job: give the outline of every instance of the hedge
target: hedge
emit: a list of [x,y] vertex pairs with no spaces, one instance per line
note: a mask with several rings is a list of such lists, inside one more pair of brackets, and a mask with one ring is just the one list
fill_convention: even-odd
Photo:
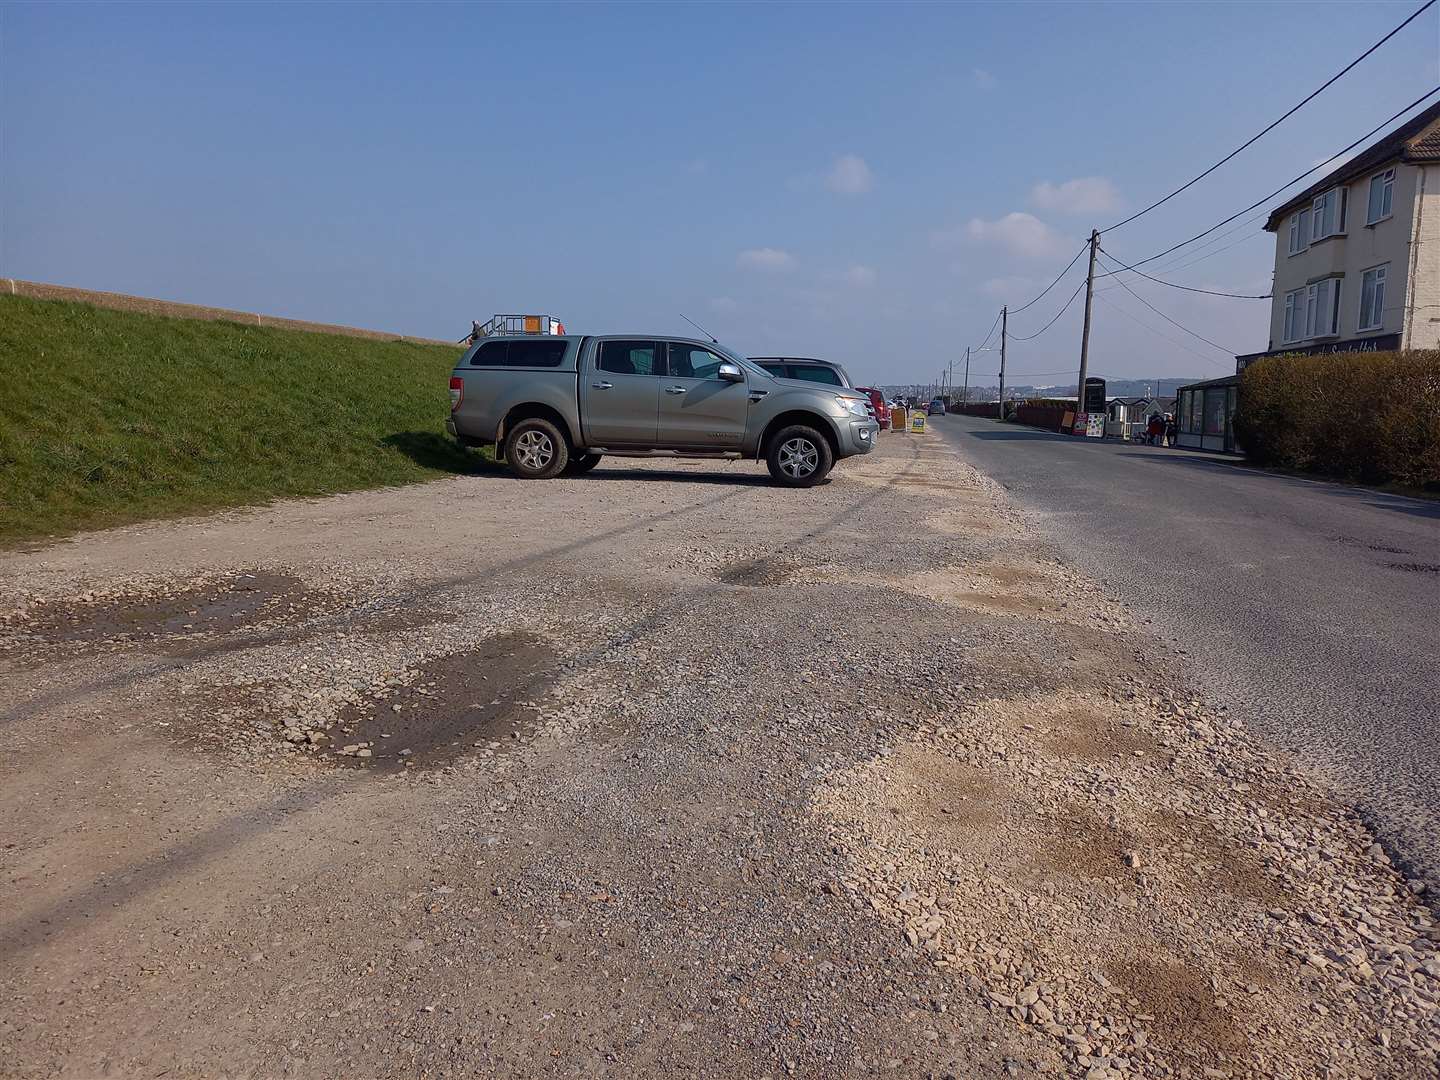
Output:
[[1371,484],[1392,484],[1440,490],[1440,350],[1417,350],[1400,352],[1276,356],[1251,364],[1242,374],[1235,424],[1236,436],[1251,461]]

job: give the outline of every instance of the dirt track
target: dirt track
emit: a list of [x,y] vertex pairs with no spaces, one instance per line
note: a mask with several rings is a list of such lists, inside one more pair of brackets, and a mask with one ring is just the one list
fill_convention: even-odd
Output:
[[935,440],[895,436],[812,492],[778,491],[754,464],[644,464],[541,485],[484,476],[107,533],[0,560],[0,1072],[5,1075],[594,1076],[1314,1076],[1433,1077],[1440,965],[1431,918],[1350,814],[1186,690],[1184,664],[1062,564],[991,485]]

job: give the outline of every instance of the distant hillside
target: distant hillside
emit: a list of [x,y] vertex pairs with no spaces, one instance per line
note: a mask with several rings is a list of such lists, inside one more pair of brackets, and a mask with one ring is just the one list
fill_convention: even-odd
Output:
[[[1206,379],[1218,377],[1225,373],[1218,371],[1194,376],[1154,380],[1134,379],[1107,379],[1106,392],[1110,397],[1175,396],[1178,387]],[[1076,387],[1074,381],[1058,385],[1038,386],[1030,384],[1006,384],[1007,395],[1024,396],[1076,396]],[[972,384],[969,388],[970,399],[976,401],[998,401],[999,385],[993,382],[986,385]],[[887,393],[907,394],[913,392],[913,387],[896,385],[882,388]],[[959,397],[962,387],[954,387],[953,396]]]
[[0,543],[223,507],[414,481],[485,466],[479,455],[460,450],[443,434],[448,408],[447,377],[461,348],[115,311],[80,303],[0,295],[0,535]]

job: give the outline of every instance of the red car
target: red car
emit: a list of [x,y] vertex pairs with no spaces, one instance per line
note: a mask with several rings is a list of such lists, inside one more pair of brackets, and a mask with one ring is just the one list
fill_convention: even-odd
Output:
[[864,395],[870,400],[871,412],[882,430],[889,430],[891,426],[891,409],[884,396],[878,389],[866,387],[852,387],[855,391]]

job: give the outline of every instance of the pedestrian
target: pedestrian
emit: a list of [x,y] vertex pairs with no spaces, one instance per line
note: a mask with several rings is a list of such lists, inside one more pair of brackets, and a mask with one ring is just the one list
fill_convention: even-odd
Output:
[[1150,415],[1146,430],[1148,445],[1159,445],[1164,435],[1164,423],[1159,413],[1155,412]]
[[1177,429],[1175,417],[1173,413],[1167,413],[1165,416],[1164,439],[1167,446],[1174,446],[1176,437]]

